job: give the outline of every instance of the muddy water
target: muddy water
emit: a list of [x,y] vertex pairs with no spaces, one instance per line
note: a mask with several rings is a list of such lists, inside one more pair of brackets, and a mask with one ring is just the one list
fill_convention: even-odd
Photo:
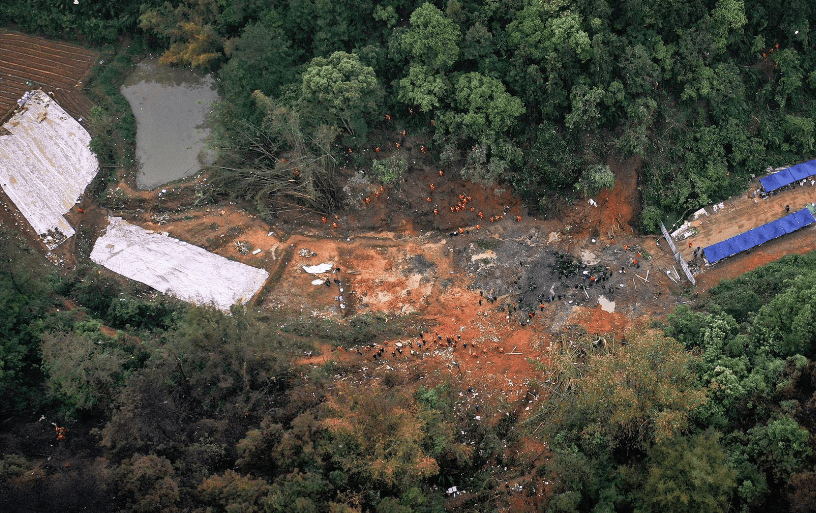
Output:
[[208,157],[203,153],[204,139],[210,131],[205,125],[205,115],[210,109],[209,104],[218,99],[212,76],[159,64],[157,58],[148,58],[139,63],[136,70],[128,77],[120,90],[130,104],[137,121],[136,154],[141,166],[136,180],[139,188],[150,189],[171,181],[189,176],[200,170],[201,164]]

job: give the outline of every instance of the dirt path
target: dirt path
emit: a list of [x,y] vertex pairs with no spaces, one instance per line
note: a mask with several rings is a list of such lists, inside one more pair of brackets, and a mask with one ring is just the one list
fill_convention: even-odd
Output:
[[[806,185],[782,191],[762,199],[756,192],[759,186],[758,181],[753,183],[748,192],[731,198],[719,204],[715,212],[713,205],[705,208],[706,213],[691,221],[690,225],[697,233],[687,238],[677,242],[678,249],[687,261],[692,260],[695,247],[703,248],[786,216],[786,206],[793,212],[800,210],[810,203],[816,202],[816,186]],[[791,252],[806,251],[808,237],[803,238],[788,235],[767,243],[763,246],[791,245]],[[736,259],[744,261],[737,256],[716,264],[714,268],[720,267],[728,261]],[[735,267],[729,263],[728,267],[734,272],[743,268],[743,263]],[[812,240],[813,227],[808,227],[801,231],[811,233]],[[750,269],[744,269],[740,272],[745,272]]]

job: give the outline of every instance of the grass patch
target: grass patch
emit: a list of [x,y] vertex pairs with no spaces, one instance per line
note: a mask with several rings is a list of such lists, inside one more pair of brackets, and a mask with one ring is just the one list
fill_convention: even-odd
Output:
[[138,61],[148,50],[141,38],[136,37],[130,45],[122,47],[105,46],[100,53],[100,64],[93,67],[87,82],[86,92],[95,105],[89,116],[87,127],[92,136],[91,148],[98,157],[102,169],[89,187],[89,193],[95,197],[103,204],[107,198],[104,193],[108,185],[117,181],[116,169],[123,169],[128,182],[134,181],[137,168],[135,156],[136,138],[136,122],[129,103],[121,93],[119,88],[134,69]]
[[401,316],[395,317],[378,314],[366,314],[343,321],[338,321],[330,319],[321,319],[310,317],[303,317],[282,326],[281,331],[306,338],[312,338],[337,346],[350,346],[381,342],[419,331],[418,318],[413,316]]
[[490,239],[479,239],[474,242],[477,247],[483,250],[489,250],[497,248],[501,242],[497,239]]

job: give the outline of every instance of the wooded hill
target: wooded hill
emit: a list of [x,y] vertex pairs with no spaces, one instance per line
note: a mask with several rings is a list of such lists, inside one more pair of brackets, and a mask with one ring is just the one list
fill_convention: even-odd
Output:
[[[272,202],[281,193],[276,173],[281,153],[293,152],[312,188],[290,196],[326,211],[337,207],[332,172],[326,170],[326,154],[354,168],[370,168],[376,156],[362,150],[379,146],[378,131],[396,129],[419,135],[441,165],[459,168],[467,179],[509,182],[525,199],[530,210],[546,214],[552,195],[573,195],[582,177],[611,156],[641,156],[642,229],[655,232],[658,223],[721,199],[743,188],[750,174],[761,174],[768,165],[796,164],[813,156],[816,77],[816,56],[809,29],[816,5],[806,0],[623,0],[518,0],[481,2],[451,0],[446,2],[342,0],[140,2],[132,1],[69,2],[43,0],[0,6],[0,23],[15,23],[23,29],[95,43],[114,42],[122,33],[142,34],[163,51],[166,62],[213,70],[225,101],[218,116],[228,169],[242,168],[243,185],[230,193]],[[262,153],[246,138],[265,140]]]
[[[816,255],[790,256],[695,297],[666,321],[635,330],[621,340],[580,336],[552,357],[529,393],[544,399],[530,405],[499,402],[464,407],[460,398],[473,393],[450,381],[383,371],[374,376],[362,367],[333,362],[311,369],[296,362],[319,344],[344,346],[419,334],[408,318],[355,317],[346,324],[237,309],[231,315],[159,299],[143,286],[115,281],[81,257],[90,235],[79,233],[77,270],[60,276],[17,232],[4,227],[0,232],[0,421],[0,509],[7,511],[69,511],[81,502],[88,511],[293,512],[414,512],[522,510],[570,511],[811,511],[816,509],[816,461],[813,436],[816,401]],[[816,8],[812,2],[670,1],[497,1],[440,3],[300,0],[282,2],[203,0],[185,3],[41,0],[0,6],[0,21],[20,29],[103,45],[131,35],[135,44],[161,49],[166,61],[216,72],[224,100],[216,111],[224,193],[252,199],[260,212],[271,216],[280,201],[328,211],[340,205],[332,162],[368,169],[383,132],[407,130],[439,160],[471,179],[505,181],[544,215],[552,195],[569,196],[599,180],[595,174],[608,156],[641,156],[642,228],[735,192],[767,165],[801,162],[812,157],[816,76],[808,26]],[[114,92],[129,59],[121,56],[94,79]],[[293,156],[304,178],[295,189],[279,188],[281,176],[291,177]],[[94,144],[104,158],[116,161],[115,152],[99,137]],[[90,124],[117,119],[101,105]],[[445,503],[454,484],[467,495]],[[70,430],[58,441],[52,423]]]

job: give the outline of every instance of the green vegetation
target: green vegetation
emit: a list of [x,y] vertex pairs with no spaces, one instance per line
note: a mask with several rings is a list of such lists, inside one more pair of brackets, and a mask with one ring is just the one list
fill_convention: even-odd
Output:
[[135,43],[119,50],[107,45],[101,53],[101,60],[109,62],[106,66],[94,66],[87,82],[89,94],[96,105],[91,109],[87,121],[87,127],[92,136],[90,147],[99,160],[101,169],[89,187],[88,193],[106,206],[112,205],[105,193],[109,185],[117,181],[116,169],[123,169],[131,174],[135,173],[136,120],[128,102],[118,88],[135,66],[135,58],[147,50],[140,40]]
[[[363,316],[343,323],[236,308],[230,313],[141,298],[146,292],[95,273],[60,278],[18,237],[7,231],[0,232],[0,259],[12,263],[0,271],[2,330],[0,386],[8,398],[0,414],[5,422],[18,422],[32,410],[72,429],[68,437],[105,456],[105,461],[70,473],[58,484],[34,465],[38,456],[13,444],[0,458],[0,505],[26,504],[37,489],[31,511],[55,511],[71,497],[79,497],[101,510],[147,511],[179,509],[225,511],[359,511],[442,512],[447,505],[443,491],[454,483],[469,494],[459,509],[483,511],[502,504],[496,481],[526,474],[552,483],[539,505],[548,511],[723,511],[803,511],[815,506],[811,485],[816,481],[812,407],[816,375],[813,300],[816,295],[816,253],[786,258],[715,287],[696,308],[682,307],[668,319],[662,332],[653,328],[628,333],[625,338],[576,336],[553,351],[531,393],[543,399],[522,423],[504,401],[482,403],[482,410],[462,405],[462,396],[471,394],[447,381],[380,369],[372,376],[366,367],[334,362],[304,369],[296,361],[323,344],[348,348],[399,337],[420,328],[421,319]],[[548,442],[548,457],[529,461],[516,455],[521,436]],[[97,425],[96,435],[82,434],[82,425]],[[64,294],[76,305],[66,312]]]
[[[6,454],[0,455],[0,510],[67,511],[81,499],[90,511],[376,511],[380,512],[491,511],[505,507],[500,483],[525,474],[550,483],[536,505],[547,511],[807,511],[816,509],[815,401],[816,385],[816,254],[789,257],[716,287],[692,306],[678,309],[662,328],[628,333],[626,339],[574,337],[553,353],[536,389],[545,393],[523,424],[502,400],[473,411],[462,398],[469,393],[442,379],[334,363],[304,368],[297,361],[320,345],[354,347],[412,331],[411,323],[367,316],[342,324],[243,309],[228,314],[158,299],[142,286],[124,284],[88,264],[89,235],[79,232],[77,269],[61,277],[17,235],[1,229],[0,251],[0,410]],[[816,18],[816,3],[799,0],[776,4],[763,0],[549,1],[379,1],[345,0],[70,2],[39,0],[0,5],[0,24],[101,45],[132,36],[132,45],[118,52],[108,46],[88,88],[97,106],[88,120],[104,165],[130,167],[136,127],[117,85],[143,51],[160,47],[165,62],[195,66],[217,73],[222,100],[212,116],[218,161],[212,177],[213,193],[249,202],[266,218],[283,209],[306,208],[331,214],[341,203],[337,166],[369,167],[382,183],[396,183],[408,171],[405,159],[368,153],[402,129],[424,145],[433,159],[473,180],[507,182],[531,207],[551,216],[554,196],[591,195],[614,184],[608,159],[638,157],[643,230],[654,230],[661,220],[726,197],[765,167],[812,157],[816,114],[816,50],[810,42],[809,20]],[[54,444],[53,431],[39,415],[73,430],[52,463],[45,463],[36,443]],[[542,458],[526,460],[519,456],[522,435],[549,445]],[[469,493],[460,503],[446,502],[445,490],[456,484]],[[100,196],[110,176],[102,173],[93,193]]]
[[812,483],[815,465],[812,415],[816,345],[811,314],[816,284],[816,254],[790,256],[712,288],[706,305],[698,311],[682,306],[670,317],[664,332],[628,333],[626,340],[580,339],[555,353],[545,375],[549,390],[548,399],[530,421],[530,426],[552,444],[553,458],[536,470],[557,483],[547,511],[654,510],[681,511],[804,511],[814,507],[813,497],[802,488]]
[[372,164],[372,172],[376,180],[388,185],[394,185],[398,184],[407,170],[407,163],[404,157],[398,156],[394,156],[379,160],[375,160]]
[[[758,0],[623,2],[530,2],[521,0],[486,4],[464,1],[399,3],[380,1],[238,3],[234,6],[208,0],[144,6],[139,27],[167,49],[163,59],[217,71],[228,115],[217,118],[225,133],[261,131],[268,108],[258,104],[257,90],[296,121],[298,137],[306,144],[316,141],[321,150],[311,155],[358,168],[373,165],[359,154],[382,144],[387,113],[392,124],[420,137],[443,164],[459,169],[466,179],[509,182],[531,208],[548,207],[547,195],[591,194],[614,183],[603,170],[610,157],[638,156],[643,163],[639,184],[643,203],[642,228],[653,232],[660,221],[728,196],[767,166],[803,161],[814,151],[814,76],[807,71],[816,56],[807,41],[815,7],[806,1],[775,5]],[[260,212],[273,213],[276,199],[265,182],[238,175],[245,188],[220,187],[221,193],[256,198]],[[331,212],[337,187],[329,178],[321,198],[300,192],[285,200]],[[271,158],[279,158],[294,150],[296,160],[306,155],[284,133],[263,133]],[[254,155],[236,156],[248,165],[227,164],[231,168],[256,167]]]
[[[127,32],[164,51],[163,61],[215,71],[224,105],[215,119],[220,146],[235,148],[235,133],[261,142],[270,159],[323,161],[360,168],[373,164],[361,154],[384,143],[387,131],[397,126],[422,139],[427,150],[469,179],[510,183],[532,209],[549,206],[547,195],[575,195],[576,185],[584,194],[611,183],[593,171],[613,158],[640,157],[641,228],[654,232],[659,222],[731,195],[767,166],[798,162],[812,157],[816,126],[814,54],[808,21],[816,16],[814,3],[796,0],[780,4],[757,0],[619,2],[564,0],[545,2],[517,0],[484,4],[470,1],[409,2],[349,0],[339,2],[279,0],[272,2],[201,0],[94,2],[90,5],[40,0],[0,6],[0,23],[54,36],[75,35],[91,43],[110,43]],[[296,181],[288,195],[279,179],[271,192],[268,181],[240,173],[218,187],[219,194],[255,199],[260,212],[274,216],[278,200],[328,212],[335,208],[339,188],[329,173],[314,183],[315,191],[303,192],[304,180]],[[259,169],[255,152],[227,152],[224,169]],[[270,130],[265,99],[289,114],[290,131]],[[105,106],[109,120],[120,116]]]
[[[21,426],[34,437],[24,447],[14,441],[0,457],[0,508],[11,511],[59,511],[80,502],[97,511],[235,511],[364,511],[444,512],[442,487],[452,479],[486,493],[484,479],[477,479],[487,463],[502,457],[501,439],[510,440],[510,425],[480,426],[458,415],[455,406],[459,390],[444,382],[417,390],[405,380],[419,378],[387,372],[373,379],[359,366],[330,362],[321,367],[300,366],[296,361],[322,344],[347,347],[362,346],[417,329],[418,319],[361,316],[344,323],[303,317],[294,321],[281,313],[234,308],[229,314],[163,300],[151,301],[143,288],[123,284],[105,274],[82,272],[59,279],[23,239],[5,230],[0,232],[0,259],[13,264],[0,268],[0,388],[7,398],[0,412],[5,440],[23,440],[11,426]],[[22,455],[40,461],[41,443],[65,452],[77,470],[61,468],[59,479]],[[35,419],[41,415],[50,422],[69,427],[67,442],[54,442],[53,427]]]

